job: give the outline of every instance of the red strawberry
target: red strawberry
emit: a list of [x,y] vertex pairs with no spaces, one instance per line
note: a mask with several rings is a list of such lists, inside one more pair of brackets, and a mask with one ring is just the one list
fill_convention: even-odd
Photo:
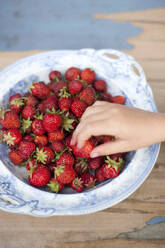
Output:
[[102,166],[103,174],[105,178],[113,178],[117,176],[118,176],[119,173],[121,168],[123,167],[124,163],[123,159],[121,158],[119,158],[119,162],[116,161],[111,159],[109,156],[106,156],[106,159],[104,165]]
[[28,95],[27,97],[26,95],[26,106],[29,105],[30,105],[34,106],[38,104],[38,99],[32,95]]
[[61,79],[62,77],[61,73],[59,71],[53,70],[55,71],[51,71],[49,74],[49,78],[52,82],[52,80],[56,80],[57,81]]
[[63,188],[64,186],[65,185],[59,182],[54,178],[52,178],[47,185],[48,185],[49,188],[51,192],[56,193],[60,192]]
[[50,143],[54,142],[56,140],[63,140],[65,136],[65,134],[63,130],[64,129],[58,129],[58,130],[51,132],[48,133],[48,139]]
[[35,114],[35,108],[31,105],[27,105],[27,107],[26,105],[22,111],[22,113],[21,113],[23,118],[27,119],[30,118],[28,119],[33,119]]
[[22,155],[26,157],[30,156],[35,150],[36,147],[34,143],[32,142],[25,141],[21,141],[19,144],[19,147],[18,148],[21,154]]
[[50,147],[46,146],[45,147],[39,148],[37,146],[36,151],[36,157],[37,161],[38,161],[44,164],[49,164],[54,158],[54,153]]
[[88,188],[94,187],[95,185],[96,180],[94,176],[92,174],[86,173],[82,175],[81,178],[85,187]]
[[81,73],[81,79],[87,82],[88,83],[92,83],[95,79],[95,73],[92,69],[88,68],[84,69]]
[[52,132],[56,130],[60,127],[62,123],[62,119],[60,115],[58,114],[54,114],[46,113],[44,116],[43,121],[43,125],[46,131],[48,132]]
[[55,110],[57,110],[58,109],[57,98],[54,94],[53,96],[49,96],[45,101],[44,99],[44,104],[43,111],[46,112],[47,110],[51,110],[50,111],[54,109]]
[[52,142],[52,148],[54,152],[55,150],[55,152],[59,153],[64,150],[65,147],[63,142],[59,140],[54,140],[53,144]]
[[95,172],[95,175],[98,182],[101,182],[105,180],[106,178],[104,176],[103,171],[103,167],[99,167],[101,168],[97,168]]
[[74,164],[74,157],[68,152],[66,152],[62,154],[59,159],[56,160],[56,165],[58,166],[63,165],[67,165],[72,167]]
[[44,82],[35,82],[35,84],[34,82],[30,88],[31,93],[36,97],[40,99],[45,99],[49,96],[50,92],[49,88],[48,88]]
[[36,120],[33,120],[32,125],[32,130],[35,135],[42,135],[46,132],[45,131],[42,120],[38,119],[34,119]]
[[42,102],[40,102],[37,106],[36,110],[40,112],[41,113],[43,113],[45,109],[44,102],[43,100]]
[[78,80],[74,80],[70,82],[68,86],[69,92],[71,94],[76,94],[80,92],[82,88],[82,85],[80,81]]
[[67,87],[67,83],[63,81],[59,81],[57,82],[53,82],[52,87],[52,89],[56,96],[58,96],[60,92],[60,90],[64,88],[65,87]]
[[105,92],[107,88],[107,85],[105,81],[103,80],[98,80],[94,82],[94,87],[96,91],[101,92]]
[[109,155],[111,159],[117,161],[118,162],[120,157],[121,159],[123,154],[121,153],[115,153],[117,154],[113,154]]
[[93,143],[91,141],[87,140],[84,145],[81,149],[78,149],[77,145],[73,146],[72,147],[74,155],[80,157],[86,158],[90,158],[90,154],[92,151],[94,147]]
[[86,109],[87,108],[87,104],[84,102],[80,100],[76,100],[72,102],[71,107],[72,112],[76,115],[75,116],[80,118]]
[[11,128],[20,128],[20,122],[19,117],[15,112],[11,111],[6,111],[6,112],[2,110],[0,110],[0,123],[3,127],[8,129]]
[[29,183],[34,186],[39,187],[41,187],[47,185],[48,181],[49,183],[50,177],[50,172],[48,168],[42,165],[38,165],[34,170],[32,173],[32,175],[28,177]]
[[68,184],[72,182],[76,175],[75,172],[71,166],[65,165],[60,165],[62,166],[55,167],[55,178],[56,178],[58,182],[65,184]]
[[103,157],[97,157],[95,158],[91,158],[89,161],[89,167],[94,170],[95,170],[101,166],[103,162]]
[[77,192],[79,193],[82,192],[82,191],[84,188],[83,182],[81,178],[78,177],[74,178],[74,179],[71,184],[72,189],[73,189]]
[[82,158],[76,158],[76,161],[74,167],[75,172],[80,176],[83,174],[88,172],[89,170],[88,163],[88,159]]
[[79,96],[81,100],[85,101],[88,105],[92,105],[95,100],[96,94],[96,93],[93,87],[87,86],[89,87],[84,88],[80,93]]
[[101,100],[106,101],[108,101],[109,102],[111,98],[112,97],[110,93],[106,92],[102,92],[104,93],[101,93]]
[[39,135],[41,136],[36,136],[34,139],[35,144],[39,144],[43,146],[46,146],[48,142],[47,136],[43,135]]
[[17,145],[21,142],[22,138],[22,136],[18,129],[9,129],[5,131],[4,130],[3,138],[3,142],[4,142],[8,145],[10,146]]
[[33,140],[32,136],[31,136],[28,134],[24,136],[23,141],[33,142]]
[[71,100],[67,97],[63,97],[58,101],[59,107],[60,109],[66,112],[69,111],[70,106],[71,104]]
[[70,143],[71,143],[72,136],[71,135],[69,136],[65,139],[66,145],[71,151],[72,149],[72,147]]
[[80,69],[75,67],[73,67],[69,68],[65,73],[65,76],[66,80],[71,81],[77,79],[79,79],[80,75]]
[[124,96],[117,95],[119,96],[115,96],[110,98],[110,102],[113,103],[122,104],[122,106],[125,102],[125,100]]
[[21,155],[18,150],[13,150],[9,152],[9,157],[10,159],[14,165],[20,165],[23,161],[24,160],[22,156]]
[[114,140],[114,136],[108,135],[101,135],[103,136],[98,136],[97,139],[100,143],[105,143],[110,142]]
[[15,94],[11,96],[10,96],[9,100],[10,104],[10,109],[14,111],[18,114],[19,114],[21,110],[23,105],[24,105],[24,101],[21,95],[22,94],[17,93]]
[[32,160],[27,160],[26,165],[26,169],[30,171],[30,170],[35,168],[36,166],[37,168],[37,160],[35,159],[30,159]]

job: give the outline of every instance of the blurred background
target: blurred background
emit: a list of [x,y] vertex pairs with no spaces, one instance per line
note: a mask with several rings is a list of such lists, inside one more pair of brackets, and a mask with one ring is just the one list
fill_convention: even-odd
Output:
[[165,6],[165,0],[92,0],[57,0],[52,0],[46,1],[42,0],[0,0],[0,51],[7,51],[26,50],[41,49],[47,50],[56,49],[69,49],[90,48],[94,48],[98,49],[103,48],[126,49],[131,49],[132,45],[127,42],[127,38],[138,35],[143,29],[136,27],[129,23],[124,23],[116,22],[110,19],[97,18],[97,14],[107,14],[131,11],[143,10],[153,8],[157,8]]

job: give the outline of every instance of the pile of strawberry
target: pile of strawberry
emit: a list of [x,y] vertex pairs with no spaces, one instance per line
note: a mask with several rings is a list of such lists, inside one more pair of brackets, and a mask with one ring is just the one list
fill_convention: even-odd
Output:
[[51,192],[59,193],[65,187],[71,187],[77,192],[81,192],[83,189],[95,186],[98,183],[107,179],[116,177],[122,169],[124,164],[124,159],[123,154],[119,153],[104,157],[90,158],[90,154],[95,145],[115,140],[115,137],[107,136],[91,137],[91,139],[86,141],[84,147],[80,149],[70,144],[73,132],[80,121],[80,119],[87,107],[91,105],[97,100],[108,101],[114,103],[124,104],[125,100],[123,96],[116,96],[112,97],[107,91],[107,86],[105,81],[101,80],[96,80],[95,72],[88,68],[81,71],[79,68],[71,67],[66,71],[64,76],[58,71],[54,71],[50,72],[49,77],[50,81],[47,85],[43,82],[34,82],[30,88],[30,92],[28,92],[23,96],[19,93],[12,95],[9,99],[9,108],[5,110],[0,109],[0,123],[2,127],[0,130],[0,140],[8,145],[10,149],[9,157],[13,164],[17,166],[25,166],[27,171],[29,183],[36,187],[40,187],[47,186]]

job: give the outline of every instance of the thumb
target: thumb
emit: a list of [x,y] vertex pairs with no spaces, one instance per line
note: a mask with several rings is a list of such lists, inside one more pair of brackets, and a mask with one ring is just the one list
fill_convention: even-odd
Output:
[[117,153],[121,152],[125,152],[129,150],[126,144],[126,142],[119,140],[117,140],[113,142],[108,142],[100,145],[94,148],[91,153],[90,156],[92,158],[100,156],[108,155]]

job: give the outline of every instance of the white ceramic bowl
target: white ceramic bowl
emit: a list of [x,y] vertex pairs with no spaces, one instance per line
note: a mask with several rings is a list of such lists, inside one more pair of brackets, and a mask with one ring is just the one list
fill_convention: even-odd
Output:
[[[138,188],[144,181],[151,171],[158,155],[160,144],[156,144],[136,151],[130,152],[127,157],[125,169],[117,178],[102,183],[90,190],[80,193],[64,192],[64,194],[56,194],[35,188],[29,185],[26,178],[24,168],[21,169],[11,163],[8,157],[8,150],[5,145],[0,144],[0,209],[10,212],[28,214],[35,216],[69,215],[87,214],[113,206],[126,198]],[[108,90],[114,95],[123,94],[126,98],[126,104],[135,107],[151,111],[157,111],[151,90],[146,81],[144,73],[140,65],[136,63],[132,57],[118,51],[112,50],[103,50],[84,49],[76,51],[67,50],[61,51],[52,51],[31,56],[18,61],[0,72],[0,102],[2,106],[7,105],[9,96],[16,92],[24,93],[28,90],[28,86],[34,81],[41,80],[48,82],[48,73],[55,69],[63,72],[68,68],[72,66],[78,67],[82,69],[88,67],[93,68],[96,72],[98,78],[106,80],[108,84]],[[112,54],[118,57],[117,60],[107,56],[107,53]],[[138,76],[134,71],[132,65],[140,72]]]

